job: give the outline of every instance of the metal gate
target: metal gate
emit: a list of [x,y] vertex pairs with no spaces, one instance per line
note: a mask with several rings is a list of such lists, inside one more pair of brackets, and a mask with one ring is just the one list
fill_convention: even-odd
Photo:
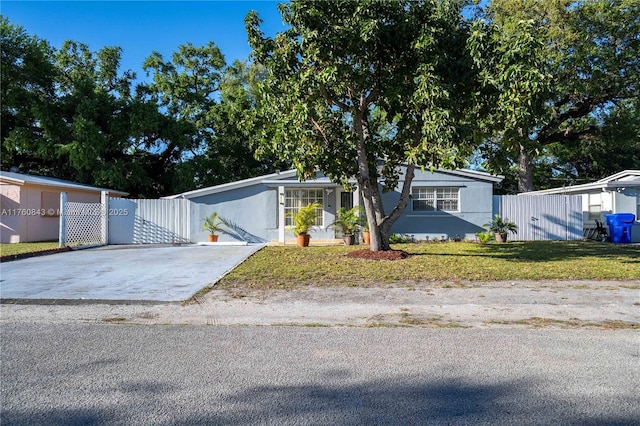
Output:
[[60,246],[82,247],[112,244],[164,244],[189,243],[191,234],[191,201],[183,199],[166,200],[162,199],[131,199],[109,198],[106,192],[102,192],[101,203],[80,203],[67,201],[66,192],[61,194],[61,207],[59,241]]
[[184,199],[128,199],[110,198],[108,211],[109,223],[109,230],[108,237],[109,244],[178,244],[190,242],[191,228],[190,217],[191,201]]
[[583,236],[583,226],[582,203],[580,195],[509,195],[507,196],[494,196],[494,202],[498,204],[494,208],[494,212],[500,214],[501,217],[516,223],[519,232],[511,239],[524,241],[541,240],[580,240]]

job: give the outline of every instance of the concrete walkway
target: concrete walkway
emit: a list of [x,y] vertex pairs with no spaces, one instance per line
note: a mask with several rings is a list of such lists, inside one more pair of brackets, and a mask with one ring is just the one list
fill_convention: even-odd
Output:
[[29,302],[98,301],[109,302],[175,302],[188,299],[205,286],[214,283],[265,245],[227,246],[203,246],[190,245],[186,246],[111,246],[53,254],[2,263],[0,267],[0,299],[4,302],[18,301]]

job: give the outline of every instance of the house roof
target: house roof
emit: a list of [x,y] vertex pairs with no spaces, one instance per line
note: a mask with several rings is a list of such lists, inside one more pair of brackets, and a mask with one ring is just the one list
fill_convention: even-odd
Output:
[[[333,183],[329,178],[323,176],[316,179],[310,179],[301,182],[295,179],[297,175],[295,170],[287,170],[289,171],[280,172],[213,186],[164,197],[162,198],[169,199],[181,198],[190,199],[205,196],[259,184],[264,184],[272,186],[287,184],[294,185],[298,187],[337,187],[341,185]],[[497,183],[501,182],[505,176],[498,176],[483,172],[462,169],[456,170],[436,170],[438,172]],[[357,182],[353,181],[354,185]]]
[[74,182],[50,177],[46,177],[12,172],[0,171],[0,181],[13,184],[23,185],[28,184],[52,187],[96,192],[107,191],[112,195],[127,196],[129,193],[110,189],[97,187],[81,184]]
[[591,183],[555,188],[544,190],[528,192],[520,195],[540,195],[563,194],[569,194],[584,193],[592,191],[612,190],[616,190],[620,188],[627,188],[629,187],[640,188],[640,170],[625,170]]
[[190,191],[168,196],[161,198],[170,199],[181,198],[190,199],[242,188],[263,183],[263,181],[274,180],[289,179],[296,176],[296,170],[290,170],[288,171],[275,173],[246,179],[208,187]]
[[437,172],[447,174],[458,176],[465,177],[478,180],[483,180],[488,181],[494,183],[499,183],[504,179],[504,175],[494,175],[490,173],[479,171],[467,169],[463,169],[449,170],[438,169]]

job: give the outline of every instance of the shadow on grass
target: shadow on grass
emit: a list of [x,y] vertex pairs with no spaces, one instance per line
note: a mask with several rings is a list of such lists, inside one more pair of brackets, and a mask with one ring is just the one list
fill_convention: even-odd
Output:
[[412,256],[424,256],[485,257],[523,262],[537,262],[560,261],[591,257],[615,259],[622,263],[640,263],[640,246],[624,245],[616,245],[608,243],[602,243],[582,241],[533,241],[521,242],[516,241],[503,244],[494,243],[474,245],[473,249],[467,249],[457,252],[440,253],[428,250],[420,251],[412,250],[410,246],[402,248]]

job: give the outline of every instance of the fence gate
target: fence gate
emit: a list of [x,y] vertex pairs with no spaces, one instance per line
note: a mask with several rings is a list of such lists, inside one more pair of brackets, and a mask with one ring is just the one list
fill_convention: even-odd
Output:
[[191,227],[190,218],[191,201],[184,199],[127,199],[109,198],[109,227],[108,238],[109,244],[182,244],[190,242]]
[[59,246],[83,247],[101,245],[106,245],[108,240],[108,226],[107,207],[108,193],[103,191],[101,194],[101,203],[91,203],[69,202],[66,193],[62,192],[60,198],[61,211],[60,216]]
[[510,195],[506,196],[494,196],[494,203],[498,204],[493,213],[498,213],[502,218],[506,218],[518,225],[518,233],[509,238],[522,241],[545,240],[580,240],[583,236],[583,226],[582,203],[580,195]]

